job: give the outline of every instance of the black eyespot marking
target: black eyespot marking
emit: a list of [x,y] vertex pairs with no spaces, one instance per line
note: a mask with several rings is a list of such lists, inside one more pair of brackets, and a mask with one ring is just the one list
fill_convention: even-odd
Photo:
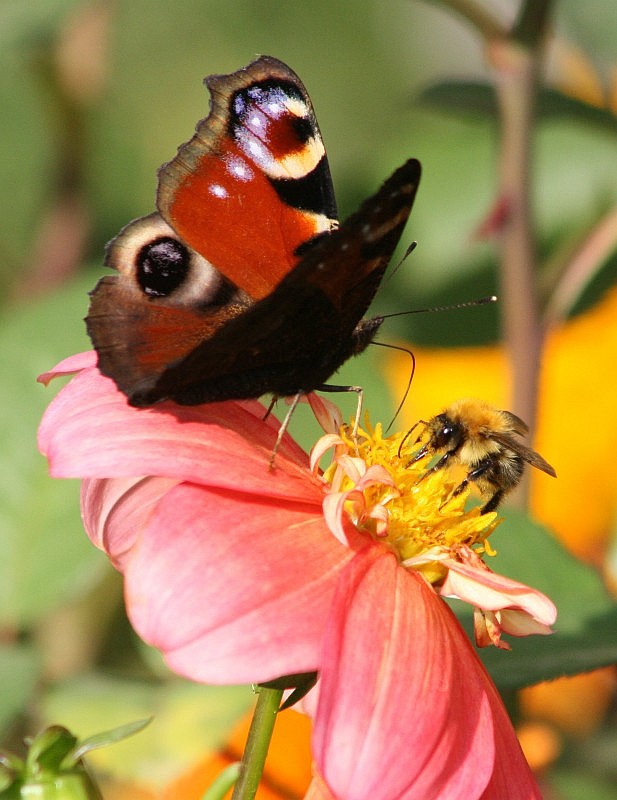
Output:
[[315,129],[311,120],[306,117],[294,117],[291,121],[292,127],[298,139],[302,144],[306,144],[315,134]]
[[166,297],[180,286],[185,279],[189,268],[190,256],[187,248],[175,239],[168,237],[161,237],[143,246],[136,259],[137,267],[137,280],[144,293],[150,297]]

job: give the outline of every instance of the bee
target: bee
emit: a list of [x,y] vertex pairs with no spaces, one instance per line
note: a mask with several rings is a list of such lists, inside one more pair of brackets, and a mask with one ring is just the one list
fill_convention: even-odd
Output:
[[429,438],[408,463],[408,467],[428,455],[440,455],[439,459],[423,477],[455,463],[459,464],[468,469],[467,475],[454,491],[454,495],[459,495],[472,481],[477,486],[483,496],[491,495],[481,510],[482,514],[495,510],[505,495],[517,486],[520,481],[527,463],[556,478],[556,471],[540,455],[516,437],[526,435],[529,429],[525,422],[511,412],[496,409],[484,401],[473,399],[461,399],[453,403],[441,413],[427,421],[422,420],[411,429],[405,438],[409,436],[418,424],[423,424]]

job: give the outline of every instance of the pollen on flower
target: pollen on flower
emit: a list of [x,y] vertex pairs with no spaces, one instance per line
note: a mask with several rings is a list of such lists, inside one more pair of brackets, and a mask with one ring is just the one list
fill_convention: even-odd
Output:
[[479,508],[465,509],[469,490],[453,494],[458,484],[445,469],[427,473],[427,459],[411,464],[408,455],[399,453],[405,434],[400,433],[384,437],[380,422],[373,427],[367,422],[354,438],[350,432],[351,428],[343,427],[337,440],[334,461],[324,475],[330,491],[344,502],[336,504],[358,530],[391,549],[397,556],[403,566],[420,571],[432,583],[439,583],[445,576],[447,569],[443,562],[443,557],[456,558],[458,549],[464,546],[473,548],[478,554],[493,554],[486,541],[498,523],[495,512],[482,515]]

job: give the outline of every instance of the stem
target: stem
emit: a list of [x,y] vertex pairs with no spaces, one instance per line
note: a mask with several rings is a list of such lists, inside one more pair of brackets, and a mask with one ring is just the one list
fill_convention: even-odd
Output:
[[613,253],[617,244],[617,207],[612,207],[587,235],[569,258],[555,285],[544,313],[544,328],[547,333],[555,326],[562,323],[578,298],[609,256]]
[[434,4],[447,7],[455,11],[470,22],[482,35],[487,40],[507,35],[507,30],[504,24],[500,20],[497,15],[475,0],[428,0]]
[[232,800],[252,800],[256,793],[263,771],[277,714],[281,701],[283,690],[267,688],[260,686],[257,690],[257,701],[240,767],[240,773],[232,795]]
[[[489,55],[496,70],[496,89],[500,119],[499,197],[504,201],[508,212],[502,238],[501,293],[503,297],[503,334],[510,361],[513,385],[512,406],[515,412],[529,423],[532,432],[536,421],[541,352],[543,336],[536,282],[536,252],[531,204],[531,177],[532,130],[539,70],[549,5],[548,0],[528,0],[523,7],[513,39],[492,41],[489,45]],[[516,499],[519,508],[527,506],[528,484],[525,480]]]

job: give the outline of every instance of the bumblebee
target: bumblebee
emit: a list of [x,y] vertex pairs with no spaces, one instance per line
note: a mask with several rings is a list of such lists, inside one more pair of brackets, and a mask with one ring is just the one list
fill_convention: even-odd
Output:
[[[526,463],[556,478],[556,471],[540,455],[517,438],[528,433],[528,427],[520,418],[508,411],[496,409],[484,401],[473,399],[462,399],[453,403],[441,413],[427,421],[420,421],[428,438],[408,464],[412,464],[427,456],[441,455],[439,459],[428,471],[426,475],[456,463],[468,469],[466,477],[455,489],[454,494],[459,494],[472,482],[476,484],[482,495],[489,498],[482,508],[482,514],[495,510],[505,495],[520,483]],[[406,436],[413,432],[415,425]]]

